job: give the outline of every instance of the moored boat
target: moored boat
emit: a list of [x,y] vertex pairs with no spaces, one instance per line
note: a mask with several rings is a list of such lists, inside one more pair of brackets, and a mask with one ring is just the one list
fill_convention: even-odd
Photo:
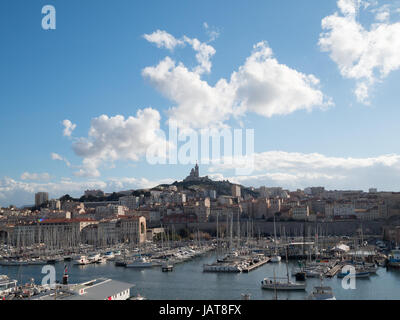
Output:
[[74,265],[86,265],[91,263],[91,262],[87,257],[87,256],[82,255],[84,256],[80,256],[80,258],[74,261]]
[[153,267],[153,266],[152,262],[144,257],[142,257],[137,259],[136,259],[131,262],[126,264],[126,267],[129,268],[149,268]]
[[281,261],[281,257],[278,255],[273,255],[270,260],[270,262],[275,263],[279,263]]
[[314,287],[313,292],[309,295],[308,299],[311,300],[336,300],[331,287],[327,286],[316,286],[318,287]]
[[397,249],[392,250],[389,255],[388,257],[387,266],[389,267],[396,268],[400,268],[400,250],[399,248],[395,248]]
[[[363,270],[365,269],[360,269],[358,270],[356,269],[355,275],[354,273],[355,278],[368,278],[370,276],[370,272]],[[342,272],[338,273],[337,277],[339,278],[343,278],[349,275],[350,275],[350,271],[346,272]]]
[[305,290],[306,288],[306,284],[304,283],[296,283],[291,281],[285,280],[281,280],[266,278],[265,278],[261,281],[261,285],[262,289],[286,291],[295,290]]
[[172,266],[174,265],[168,262],[167,262],[163,264],[162,267],[162,271],[165,272],[173,271],[174,266]]

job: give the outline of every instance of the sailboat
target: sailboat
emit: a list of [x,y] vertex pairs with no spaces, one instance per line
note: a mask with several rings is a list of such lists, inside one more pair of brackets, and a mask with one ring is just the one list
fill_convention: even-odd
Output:
[[278,254],[276,244],[276,228],[275,217],[275,213],[274,215],[274,241],[275,247],[274,254],[275,255],[271,256],[270,262],[275,263],[279,263],[281,261],[281,257]]
[[321,285],[319,286],[314,287],[313,291],[308,297],[309,300],[336,300],[335,296],[334,296],[332,288],[328,286],[323,286],[323,278],[321,275]]
[[286,260],[287,278],[281,278],[278,281],[279,278],[274,277],[273,279],[268,278],[264,278],[261,282],[261,285],[262,289],[273,290],[288,290],[286,291],[293,290],[305,290],[306,288],[306,284],[305,282],[301,283],[292,282],[289,277],[288,262],[287,247],[286,249]]

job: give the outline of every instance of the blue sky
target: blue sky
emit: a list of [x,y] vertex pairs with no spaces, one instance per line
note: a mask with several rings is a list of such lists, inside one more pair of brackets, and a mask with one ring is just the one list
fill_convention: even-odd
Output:
[[[2,110],[0,133],[2,137],[0,164],[0,205],[32,203],[34,191],[48,191],[53,198],[66,193],[79,196],[86,188],[101,188],[107,191],[147,187],[160,182],[179,180],[186,176],[192,165],[149,165],[142,151],[145,146],[133,143],[130,147],[138,151],[93,149],[88,143],[95,138],[88,136],[93,119],[106,114],[108,118],[95,130],[105,136],[112,149],[115,133],[128,117],[138,117],[144,131],[152,129],[137,113],[151,107],[151,122],[167,133],[172,108],[176,108],[179,120],[185,119],[189,122],[181,125],[195,129],[214,126],[215,114],[221,111],[220,123],[231,128],[255,129],[256,170],[249,176],[237,176],[230,166],[201,166],[201,173],[250,185],[283,186],[290,189],[302,188],[312,185],[324,185],[328,188],[399,190],[397,182],[400,175],[398,85],[400,78],[400,61],[393,54],[400,46],[400,3],[396,1],[327,0],[241,1],[97,1],[43,1],[5,0],[0,3],[0,31],[2,40],[0,84],[1,88],[0,103]],[[180,97],[180,90],[190,96],[192,86],[173,91],[174,80],[188,82],[177,74],[165,82],[159,81],[156,67],[167,57],[183,66],[189,75],[208,85],[213,95],[220,78],[228,82],[227,92],[236,96],[225,105],[224,93],[203,101],[200,93],[198,105],[201,116],[195,111],[182,115],[189,102]],[[193,38],[215,51],[206,59],[211,69],[195,75],[195,67],[200,64],[193,49]],[[49,4],[56,8],[56,30],[42,30],[42,7]],[[157,30],[181,43],[169,50],[159,42],[145,40],[144,35],[153,35]],[[320,82],[312,85],[307,79],[294,93],[291,83],[311,75]],[[249,72],[252,66],[264,72],[256,86]],[[63,135],[63,122],[67,119],[76,126],[69,136]],[[125,130],[122,137],[128,141],[139,139],[133,131]],[[262,62],[245,62],[258,52],[263,53]],[[239,103],[244,110],[238,117],[232,114]],[[355,89],[366,85],[368,93],[356,94]],[[125,117],[116,124],[110,120],[117,115]],[[249,103],[255,96],[260,98],[255,106]],[[324,28],[322,23],[327,17],[330,27]],[[153,68],[151,74],[144,74],[144,68]],[[237,72],[237,80],[231,80],[232,72]],[[211,102],[217,101],[211,110],[207,108]],[[84,142],[80,149],[76,147],[78,141]],[[269,95],[274,96],[274,106]],[[295,98],[304,93],[304,98]],[[271,80],[273,72],[277,78]],[[386,42],[377,39],[391,39]]]

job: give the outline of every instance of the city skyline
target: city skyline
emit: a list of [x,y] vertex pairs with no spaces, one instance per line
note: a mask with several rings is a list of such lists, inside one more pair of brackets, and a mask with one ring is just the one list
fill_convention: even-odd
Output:
[[4,71],[0,77],[4,93],[0,98],[4,110],[0,130],[3,137],[0,165],[0,206],[32,204],[36,192],[45,191],[54,199],[66,194],[75,196],[88,189],[100,189],[106,192],[154,187],[160,184],[183,180],[195,163],[155,165],[146,162],[146,150],[155,143],[164,143],[160,131],[168,135],[168,121],[176,121],[180,129],[197,130],[213,128],[254,129],[254,172],[248,175],[236,175],[232,164],[203,164],[203,159],[198,157],[202,175],[214,180],[228,180],[248,187],[277,186],[292,190],[321,185],[331,190],[360,190],[399,191],[400,163],[398,123],[399,113],[396,85],[400,79],[400,58],[395,53],[400,50],[400,1],[335,0],[325,1],[254,1],[248,4],[233,0],[228,5],[211,1],[166,3],[156,0],[154,8],[123,0],[111,4],[104,1],[86,1],[77,9],[69,3],[52,0],[57,16],[56,30],[42,30],[41,23],[43,2],[6,1],[0,4],[4,34],[4,49],[0,54]]

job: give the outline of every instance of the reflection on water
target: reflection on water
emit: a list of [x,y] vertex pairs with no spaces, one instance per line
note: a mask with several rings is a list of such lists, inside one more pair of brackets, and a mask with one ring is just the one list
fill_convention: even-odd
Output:
[[[160,267],[139,270],[116,267],[111,262],[98,265],[75,266],[70,262],[65,263],[68,267],[69,281],[73,283],[87,281],[97,277],[107,277],[135,284],[134,294],[139,293],[149,299],[166,300],[188,299],[233,300],[241,299],[243,293],[251,293],[251,299],[264,300],[272,300],[275,292],[261,289],[261,280],[265,277],[273,277],[275,271],[276,277],[286,277],[287,273],[285,263],[274,264],[270,263],[259,268],[249,273],[232,274],[228,273],[202,273],[202,264],[214,262],[217,257],[212,253],[202,257],[196,258],[189,262],[175,265],[173,272],[162,272]],[[337,299],[352,299],[356,300],[373,299],[400,299],[400,272],[396,270],[388,270],[380,268],[377,274],[365,279],[356,279],[356,290],[345,290],[341,287],[342,279],[324,279],[324,285],[331,286]],[[40,283],[43,276],[41,272],[43,266],[26,266],[24,267],[0,267],[0,274],[5,274],[24,283],[34,278],[36,283]],[[303,300],[312,292],[314,286],[320,285],[320,279],[307,279],[307,291],[285,292],[278,292],[278,299],[284,300],[288,299]],[[57,278],[60,282],[64,269],[64,262],[56,265]],[[295,266],[295,263],[289,263],[289,275]]]

